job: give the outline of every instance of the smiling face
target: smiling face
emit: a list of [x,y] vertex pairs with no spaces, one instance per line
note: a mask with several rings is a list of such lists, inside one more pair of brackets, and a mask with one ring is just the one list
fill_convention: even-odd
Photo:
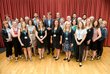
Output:
[[60,13],[56,13],[56,18],[60,18]]
[[74,25],[76,25],[76,20],[73,20],[72,23]]
[[94,23],[94,27],[97,27],[98,23],[98,21],[95,21]]
[[32,21],[30,19],[29,21],[29,25],[32,25]]
[[55,27],[58,27],[59,23],[58,20],[55,20],[54,25],[55,23]]
[[90,26],[90,19],[88,17],[87,22],[87,26]]
[[12,23],[13,27],[15,27],[16,29],[17,25],[17,24],[14,20]]
[[65,24],[65,29],[70,29],[71,24],[69,23],[71,22],[66,21]]
[[80,21],[78,25],[80,29],[81,29],[83,25]]
[[8,28],[8,22],[7,21],[3,21],[3,26],[6,28]]

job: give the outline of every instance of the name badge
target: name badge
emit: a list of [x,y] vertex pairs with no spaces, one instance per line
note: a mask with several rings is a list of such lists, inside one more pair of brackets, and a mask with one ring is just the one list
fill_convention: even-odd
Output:
[[68,40],[68,38],[65,38],[65,40]]
[[27,36],[25,36],[24,39],[27,39]]
[[56,34],[54,34],[53,37],[56,37]]
[[40,36],[40,38],[43,38],[43,36]]

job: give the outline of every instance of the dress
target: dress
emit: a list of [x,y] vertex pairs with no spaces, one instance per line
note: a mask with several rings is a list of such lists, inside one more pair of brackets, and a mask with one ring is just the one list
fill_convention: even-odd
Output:
[[[45,31],[47,30],[38,30],[38,35],[41,40],[45,35]],[[38,39],[37,42],[37,47],[40,48],[44,48],[45,46],[45,40],[44,38],[43,43],[41,43]]]
[[28,30],[30,33],[30,37],[32,41],[32,47],[35,47],[36,45],[36,39],[34,31],[35,27],[36,26],[28,26]]
[[86,46],[90,46],[90,44],[87,44],[88,39],[89,40],[92,40],[93,34],[93,28],[89,28],[88,30],[87,28],[87,33],[86,38],[84,42],[84,43]]
[[30,39],[27,31],[23,30],[21,33],[21,37],[20,35],[21,40],[24,45],[25,46],[21,46],[25,48],[26,48],[31,46],[30,41]]
[[53,44],[52,42],[53,48],[61,49],[59,48],[61,48],[60,39],[61,34],[62,36],[62,31],[61,27],[58,27],[56,30],[52,29],[52,35],[51,33],[52,37]]
[[93,39],[97,38],[98,34],[98,29],[94,28],[93,29],[93,35],[91,45],[91,50],[97,50],[97,39],[94,43],[93,40]]
[[63,35],[63,45],[64,45],[63,49],[65,52],[70,51],[71,51],[72,37],[73,39],[73,37],[71,32],[64,32]]

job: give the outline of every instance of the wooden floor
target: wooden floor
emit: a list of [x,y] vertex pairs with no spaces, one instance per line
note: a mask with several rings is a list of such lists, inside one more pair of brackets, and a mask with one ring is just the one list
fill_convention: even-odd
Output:
[[33,61],[27,61],[26,63],[25,59],[20,59],[18,60],[20,61],[16,62],[13,60],[10,61],[10,62],[6,59],[5,54],[5,52],[1,54],[0,55],[0,74],[110,74],[110,48],[106,47],[104,49],[103,58],[102,56],[101,60],[99,60],[89,61],[89,59],[85,62],[83,62],[83,66],[81,67],[79,67],[78,63],[74,60],[76,59],[72,59],[70,62],[64,61],[63,62],[64,54],[61,54],[60,60],[56,61],[53,59],[51,55],[47,56],[45,53],[45,59],[43,60],[39,60],[37,55],[35,58],[33,55]]

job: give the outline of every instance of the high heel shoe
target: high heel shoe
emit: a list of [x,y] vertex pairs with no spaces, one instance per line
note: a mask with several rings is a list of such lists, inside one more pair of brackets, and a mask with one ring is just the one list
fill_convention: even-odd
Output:
[[59,56],[58,58],[55,58],[55,61],[59,60]]
[[67,59],[68,62],[70,62],[70,59]]
[[62,59],[65,61],[69,59],[67,58]]
[[82,67],[82,63],[79,63],[79,67]]
[[53,58],[56,58],[56,56],[53,56]]

